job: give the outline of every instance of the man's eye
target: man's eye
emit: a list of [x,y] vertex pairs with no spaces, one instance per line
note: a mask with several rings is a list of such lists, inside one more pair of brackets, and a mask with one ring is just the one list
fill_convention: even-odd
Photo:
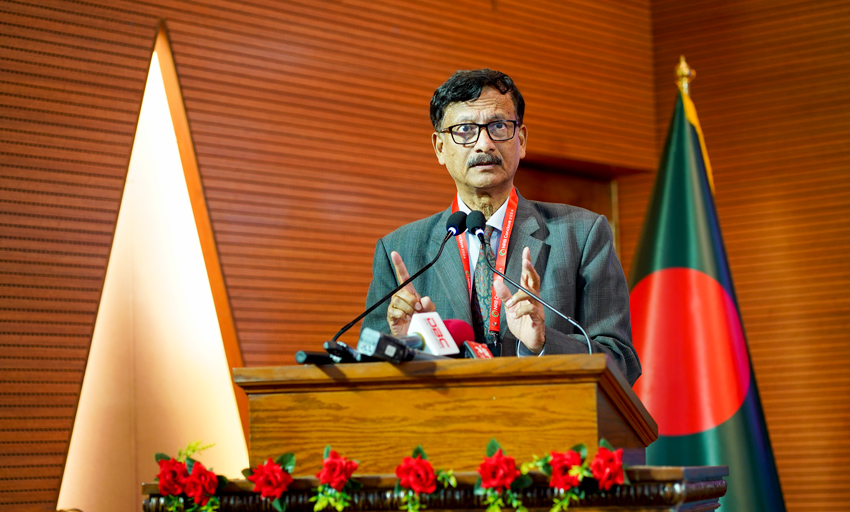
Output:
[[497,121],[490,124],[491,128],[494,129],[498,130],[502,130],[506,129],[507,125],[505,122],[501,121]]
[[477,128],[477,126],[473,124],[462,124],[464,125],[459,125],[454,128],[455,133],[463,135],[464,134],[469,134],[474,132]]

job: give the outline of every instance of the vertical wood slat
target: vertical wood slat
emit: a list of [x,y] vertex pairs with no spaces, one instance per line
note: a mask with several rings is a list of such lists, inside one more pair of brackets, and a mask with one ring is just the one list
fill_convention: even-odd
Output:
[[[817,4],[793,0],[778,2],[752,0],[730,3],[653,1],[658,148],[662,147],[676,93],[673,70],[681,53],[698,72],[692,91],[712,163],[716,188],[715,198],[788,512],[827,510],[848,498],[841,476],[850,454],[846,439],[850,431],[850,372],[846,371],[850,356],[846,328],[850,323],[850,271],[846,256],[850,235],[845,219],[850,213],[850,183],[847,172],[850,167],[850,91],[847,87],[850,69],[838,64],[850,49],[850,7],[845,3]],[[637,175],[619,180],[623,264],[630,267],[654,177]]]

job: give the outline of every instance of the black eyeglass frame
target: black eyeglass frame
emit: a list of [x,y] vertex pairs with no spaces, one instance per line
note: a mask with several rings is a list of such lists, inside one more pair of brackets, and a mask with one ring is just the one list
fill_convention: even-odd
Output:
[[[487,130],[489,136],[493,142],[503,142],[513,139],[516,135],[517,131],[518,121],[514,120],[495,120],[485,124],[471,123],[461,123],[447,127],[446,129],[440,131],[440,133],[449,133],[454,143],[463,146],[476,143],[480,137],[483,128]],[[459,126],[471,126],[475,125],[478,129],[475,139],[465,142],[459,141],[455,138],[455,134],[452,130]],[[498,123],[509,123],[513,125],[513,130],[510,137],[502,139],[495,139],[490,131],[490,126]]]

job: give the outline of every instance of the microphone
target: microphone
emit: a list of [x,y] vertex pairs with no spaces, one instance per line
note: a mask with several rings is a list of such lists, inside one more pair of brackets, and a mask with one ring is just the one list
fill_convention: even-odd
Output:
[[443,322],[456,342],[459,342],[458,347],[462,352],[464,359],[493,359],[493,354],[488,347],[486,343],[479,343],[475,341],[475,332],[470,325],[462,320],[449,319]]
[[458,347],[463,347],[463,358],[482,359],[492,359],[494,356],[485,343],[479,343],[474,341],[475,337],[474,331],[471,325],[463,320],[453,319],[446,319],[444,323],[455,341],[459,341],[463,340]]
[[[538,296],[516,282],[503,273],[498,270],[490,263],[489,258],[484,258],[487,265],[492,271],[545,306],[550,310],[564,319],[579,329],[584,336],[587,344],[589,354],[593,354],[591,342],[586,332],[578,322],[558,310]],[[482,212],[478,211],[473,211],[467,216],[466,223],[466,227],[473,235],[477,236],[481,244],[480,251],[485,249],[490,251],[490,245],[489,240],[486,240],[484,228],[486,224],[486,220]]]
[[466,231],[466,220],[467,216],[465,212],[458,211],[451,214],[448,219],[446,225],[446,234],[435,257],[427,264],[417,272],[392,290],[386,295],[368,308],[362,313],[336,333],[331,341],[336,341],[339,337],[350,329],[358,322],[412,281],[436,263],[449,239]]
[[357,348],[357,351],[364,355],[397,364],[408,361],[417,360],[426,360],[449,359],[444,356],[429,354],[410,347],[405,341],[416,342],[410,338],[418,338],[415,336],[406,336],[404,341],[370,328],[362,329]]
[[296,362],[300,364],[309,364],[320,365],[333,364],[336,362],[331,356],[326,353],[321,352],[297,351],[295,356]]
[[415,313],[411,319],[408,331],[409,334],[416,334],[422,337],[427,352],[432,354],[449,356],[459,354],[459,350],[455,340],[437,312],[429,312],[425,313]]
[[464,341],[475,340],[474,328],[468,323],[462,320],[456,319],[448,319],[443,321],[452,338],[460,348],[460,344]]
[[326,341],[323,345],[324,349],[336,363],[345,363],[368,362],[378,361],[378,360],[362,354],[350,347],[346,343],[339,341]]

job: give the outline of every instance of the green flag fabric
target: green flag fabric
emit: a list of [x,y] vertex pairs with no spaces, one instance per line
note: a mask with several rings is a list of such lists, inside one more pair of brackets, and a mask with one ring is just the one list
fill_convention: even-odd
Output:
[[680,89],[631,273],[630,298],[634,342],[644,373],[633,387],[659,425],[659,438],[647,450],[648,465],[729,465],[728,492],[721,500],[721,510],[728,512],[785,512],[785,507],[752,367],[714,203],[711,169],[692,99]]

